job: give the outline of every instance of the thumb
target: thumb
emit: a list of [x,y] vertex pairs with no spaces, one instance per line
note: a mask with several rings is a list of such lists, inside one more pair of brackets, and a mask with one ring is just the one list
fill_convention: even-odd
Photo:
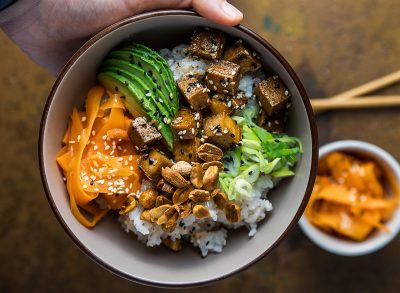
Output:
[[214,22],[224,25],[228,25],[230,26],[239,24],[242,20],[243,16],[242,12],[232,5],[225,0],[192,0],[192,5],[195,10],[201,15],[209,19]]

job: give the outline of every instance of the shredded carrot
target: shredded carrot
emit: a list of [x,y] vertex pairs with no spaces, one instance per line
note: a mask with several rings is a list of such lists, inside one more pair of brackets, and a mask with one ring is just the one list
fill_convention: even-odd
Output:
[[[319,163],[318,173],[315,185],[308,205],[305,212],[307,219],[313,224],[326,231],[355,240],[360,241],[364,240],[375,228],[385,231],[389,231],[384,222],[390,219],[398,204],[399,200],[399,191],[398,182],[390,176],[384,176],[384,172],[376,162],[368,160],[360,160],[348,154],[337,152],[333,152],[322,159]],[[385,182],[389,183],[389,188],[385,188]]]
[[[125,115],[125,107],[119,95],[108,93],[109,98],[103,102],[104,88],[100,86],[95,86],[90,89],[86,101],[86,112],[79,112],[75,107],[71,115],[67,130],[62,141],[64,145],[59,152],[56,159],[64,174],[70,201],[70,209],[78,221],[88,228],[95,226],[99,220],[107,214],[107,210],[99,208],[94,200],[103,194],[105,200],[109,199],[111,206],[117,202],[121,203],[121,199],[139,190],[141,173],[138,167],[139,156],[128,139],[127,132],[131,119]],[[87,217],[82,211],[86,211],[91,217]]]

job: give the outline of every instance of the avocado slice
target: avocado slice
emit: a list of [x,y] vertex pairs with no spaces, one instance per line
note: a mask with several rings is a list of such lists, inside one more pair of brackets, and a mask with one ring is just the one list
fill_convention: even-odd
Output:
[[164,115],[157,106],[152,99],[146,99],[146,85],[141,82],[139,78],[122,69],[109,67],[101,70],[97,77],[100,83],[104,85],[105,87],[122,93],[125,97],[125,104],[127,109],[136,117],[144,117],[148,116],[152,122],[154,122],[162,135],[166,144],[171,151],[173,148],[173,135],[170,126],[163,121],[165,117]]
[[173,74],[166,60],[157,52],[148,47],[144,46],[145,45],[135,43],[130,46],[125,47],[125,49],[132,50],[132,51],[140,54],[147,55],[147,57],[157,63],[161,66],[163,70],[163,74],[168,75],[169,77],[167,85],[169,85],[170,89],[173,94],[174,98],[177,102],[178,100],[178,94]]
[[174,115],[176,114],[179,108],[179,101],[177,95],[175,83],[173,80],[174,85],[172,88],[169,75],[160,64],[160,63],[149,57],[148,53],[145,54],[128,49],[113,51],[109,54],[109,58],[124,60],[141,68],[146,72],[146,76],[149,78],[159,86],[160,90],[164,95],[163,96],[169,98],[165,98],[165,102],[171,105]]
[[147,78],[145,71],[141,68],[136,65],[130,63],[126,61],[117,59],[108,59],[102,63],[102,69],[108,68],[118,74],[120,70],[119,69],[125,70],[125,72],[135,76],[134,80],[138,80],[138,82],[142,84],[142,86],[146,88],[146,96],[152,98],[157,105],[160,110],[164,113],[166,117],[172,120],[175,114],[170,104],[165,102],[167,100],[166,98],[160,90],[160,86],[157,86],[151,78]]

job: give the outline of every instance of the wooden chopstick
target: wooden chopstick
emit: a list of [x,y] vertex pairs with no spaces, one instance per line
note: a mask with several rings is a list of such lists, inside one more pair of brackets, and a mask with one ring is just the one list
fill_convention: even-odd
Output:
[[[324,99],[323,100],[329,101],[328,100],[342,101],[351,100],[372,92],[376,91],[383,88],[400,81],[400,70],[384,76],[380,78],[373,80],[362,85],[346,91],[331,97]],[[321,100],[312,99],[311,102],[313,106],[314,113],[317,114],[325,110],[330,109],[325,103],[329,103]],[[332,107],[337,109],[339,108],[360,108],[373,107],[369,106],[369,102],[365,103],[359,102],[351,103],[351,107],[349,103],[346,106],[340,107],[338,103],[332,103],[332,105],[337,105]],[[379,107],[379,102],[372,102],[372,104],[377,103],[374,107]],[[383,106],[388,106],[387,104]]]
[[323,99],[312,99],[311,102],[314,112],[335,109],[347,109],[364,108],[379,107],[400,106],[400,95],[386,95],[384,96],[379,96],[359,97],[361,98],[353,97],[348,97],[348,99],[335,99],[331,98]]
[[397,71],[377,79],[373,80],[362,85],[341,93],[337,95],[330,97],[330,99],[345,100],[350,99],[368,94],[369,93],[373,92],[388,86],[392,84],[400,81],[400,70],[398,71]]

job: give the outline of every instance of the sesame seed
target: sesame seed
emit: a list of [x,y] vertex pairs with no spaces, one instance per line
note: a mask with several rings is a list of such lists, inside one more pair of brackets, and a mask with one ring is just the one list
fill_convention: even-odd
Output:
[[107,150],[111,148],[109,147],[111,146],[107,145],[105,146],[105,150]]
[[71,140],[68,142],[71,144],[75,143],[75,141]]
[[127,166],[128,165],[128,161],[125,161],[124,165]]
[[93,137],[94,136],[95,136],[96,133],[94,129],[91,133]]
[[94,188],[94,192],[99,192],[99,189],[98,188]]
[[131,154],[128,158],[129,161],[132,161],[133,160],[133,156]]
[[85,122],[87,118],[88,117],[82,116],[81,118],[81,122]]
[[118,161],[122,161],[124,159],[121,157],[116,160]]
[[81,186],[84,188],[85,189],[89,186],[85,184]]
[[107,139],[107,135],[106,134],[102,136],[102,140],[106,140]]
[[96,150],[98,149],[98,146],[96,145],[94,145],[93,149]]
[[66,181],[66,177],[63,177],[63,181]]

